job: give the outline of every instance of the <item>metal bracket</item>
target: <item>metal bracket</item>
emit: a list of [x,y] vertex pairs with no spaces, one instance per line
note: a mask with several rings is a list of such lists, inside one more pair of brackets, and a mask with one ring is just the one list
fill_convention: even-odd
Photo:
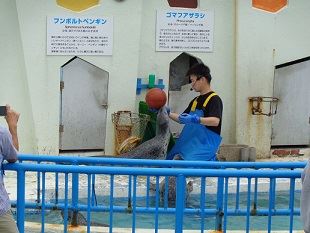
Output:
[[61,92],[64,88],[64,81],[60,81],[60,90]]
[[[277,106],[279,99],[280,98],[272,97],[264,97],[261,96],[257,97],[249,97],[249,101],[251,104],[252,115],[260,115],[271,116],[276,114],[277,112]],[[264,112],[264,103],[270,104],[269,105],[269,112]]]
[[59,125],[59,132],[62,133],[64,132],[64,125]]

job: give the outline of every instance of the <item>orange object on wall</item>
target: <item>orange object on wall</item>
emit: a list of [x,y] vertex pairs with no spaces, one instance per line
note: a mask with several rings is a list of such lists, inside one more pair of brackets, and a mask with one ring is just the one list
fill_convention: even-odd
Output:
[[267,11],[274,13],[278,11],[284,7],[287,6],[288,2],[288,0],[252,0],[252,6],[255,8],[261,9]]
[[94,6],[99,5],[99,0],[58,0],[56,1],[58,5],[76,12],[81,12],[79,11],[85,10],[89,8]]
[[169,6],[172,7],[190,8],[197,8],[198,2],[197,4],[197,0],[168,0]]

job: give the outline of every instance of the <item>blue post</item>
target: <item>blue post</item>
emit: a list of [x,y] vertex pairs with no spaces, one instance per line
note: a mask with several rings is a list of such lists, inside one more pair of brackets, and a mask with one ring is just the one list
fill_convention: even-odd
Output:
[[[77,173],[72,173],[72,207],[73,213],[77,213],[78,212],[78,208],[79,192],[79,174]],[[72,217],[76,216],[76,217],[78,216],[73,214]],[[74,223],[77,223],[77,221],[73,220]]]
[[246,220],[246,231],[247,233],[250,232],[250,213],[251,197],[251,178],[248,178],[248,186],[247,201],[247,205]]
[[92,190],[91,201],[91,205],[94,206],[96,204],[97,207],[97,202],[95,188],[95,174],[92,174],[91,177],[91,182],[92,180],[91,184]]
[[67,233],[68,229],[67,230],[68,222],[68,173],[65,173],[65,189],[64,210],[64,233]]
[[223,177],[219,177],[218,179],[217,194],[217,205],[216,210],[217,208],[216,221],[216,229],[217,231],[221,231],[222,230],[223,212],[223,195],[224,183],[224,179]]
[[41,232],[45,232],[45,172],[43,172],[42,175],[42,198],[41,213]]
[[183,224],[184,206],[184,202],[185,196],[184,198],[185,184],[185,179],[183,175],[178,175],[177,179],[176,194],[176,209],[175,228],[175,233],[181,233],[183,230]]
[[131,195],[132,191],[132,177],[130,174],[128,177],[128,212],[131,213],[132,211]]
[[149,208],[149,204],[150,194],[150,176],[147,176],[146,191],[146,208]]
[[93,175],[88,174],[87,176],[88,178],[88,183],[87,200],[87,233],[88,233],[92,232],[90,231],[91,219],[91,188],[92,184],[91,179]]
[[112,233],[113,231],[113,203],[114,195],[113,197],[114,193],[114,175],[110,175],[110,198],[109,203],[110,201],[109,214],[110,214],[109,219],[109,233]]
[[205,203],[206,187],[206,177],[202,177],[201,180],[201,185],[200,189],[201,187],[200,196],[200,207],[201,215],[200,213],[201,221],[201,233],[203,233],[204,229],[204,220],[205,216],[204,215],[205,207]]
[[256,214],[257,206],[258,190],[258,178],[255,178],[254,189],[254,199],[253,208],[251,212],[254,216]]
[[142,87],[142,79],[141,78],[137,78],[137,82],[136,93],[137,95],[141,93]]
[[290,197],[289,201],[290,217],[290,227],[289,232],[292,233],[293,231],[293,222],[294,206],[295,190],[295,180],[296,179],[292,178],[290,180]]
[[158,79],[158,84],[154,86],[161,89],[163,89],[165,88],[164,82],[163,84],[163,79]]
[[17,201],[18,205],[17,210],[17,224],[19,231],[19,232],[23,233],[24,231],[24,226],[25,218],[24,220],[25,212],[25,174],[24,170],[18,170],[17,173]]
[[[40,193],[41,189],[41,181],[40,172],[37,172],[37,203],[40,203],[41,202],[40,197],[40,195],[41,191]],[[40,162],[37,163],[40,164]]]
[[133,209],[132,214],[132,233],[135,233],[136,225],[136,198],[137,182],[137,176],[134,176],[133,179],[133,204],[132,211]]
[[159,218],[158,220],[159,214],[158,210],[159,208],[159,194],[160,196],[159,191],[159,176],[156,176],[156,193],[155,208],[155,233],[158,233],[158,228]]
[[55,176],[55,204],[58,204],[58,199],[59,195],[58,190],[59,179],[59,175],[56,171]]
[[240,191],[240,179],[238,176],[236,184],[236,198],[235,209],[238,210],[239,210],[239,205]]
[[223,231],[226,232],[227,226],[227,219],[228,215],[227,217],[228,201],[228,186],[229,180],[228,182],[228,177],[225,177],[225,185],[224,200],[224,218]]
[[270,178],[269,193],[269,197],[268,214],[268,222],[267,229],[268,233],[272,232],[271,231],[271,225],[272,211],[274,210],[273,207],[274,206],[273,199],[274,194],[273,191],[274,184],[275,180],[274,178]]
[[165,179],[165,186],[164,191],[165,189],[164,198],[164,208],[168,208],[168,201],[169,185],[169,177],[167,176],[163,179]]

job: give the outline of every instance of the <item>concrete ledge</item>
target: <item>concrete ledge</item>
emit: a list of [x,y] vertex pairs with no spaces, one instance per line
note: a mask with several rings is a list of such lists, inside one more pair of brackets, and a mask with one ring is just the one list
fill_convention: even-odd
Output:
[[218,157],[218,160],[223,161],[241,161],[241,149],[248,147],[248,145],[238,144],[224,144],[220,146],[217,157]]

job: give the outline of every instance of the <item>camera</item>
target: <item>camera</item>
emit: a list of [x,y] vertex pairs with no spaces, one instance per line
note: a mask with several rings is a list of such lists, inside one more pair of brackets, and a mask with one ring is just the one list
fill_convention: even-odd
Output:
[[0,116],[6,116],[7,114],[7,110],[6,106],[0,106]]

